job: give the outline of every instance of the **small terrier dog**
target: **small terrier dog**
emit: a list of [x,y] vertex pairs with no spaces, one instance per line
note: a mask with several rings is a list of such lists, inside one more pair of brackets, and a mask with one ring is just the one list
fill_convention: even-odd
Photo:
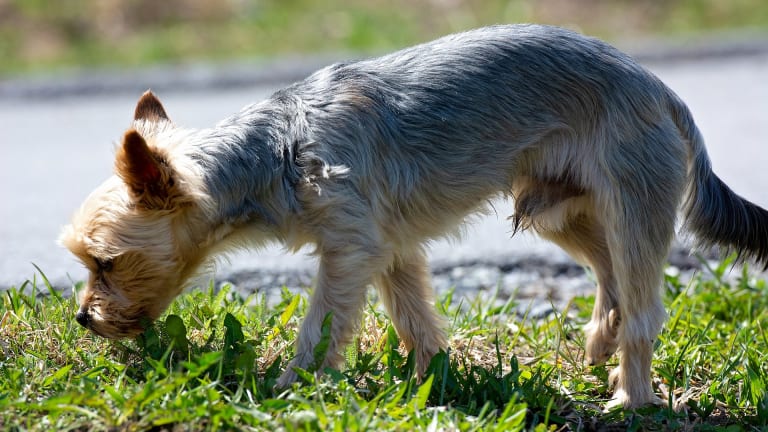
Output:
[[316,286],[295,347],[295,355],[278,384],[285,387],[298,378],[293,368],[310,365],[325,315],[332,312],[331,345],[324,366],[340,366],[340,349],[349,342],[361,318],[367,285],[374,284],[406,348],[415,351],[417,372],[423,374],[432,356],[447,345],[441,320],[435,311],[425,248],[430,240],[454,233],[468,215],[486,208],[490,199],[502,195],[514,198],[513,229],[530,229],[559,245],[596,274],[597,292],[591,321],[587,324],[586,362],[599,365],[619,350],[620,363],[610,376],[615,389],[611,404],[632,408],[657,401],[650,381],[653,344],[666,318],[660,292],[664,262],[674,235],[677,210],[682,209],[687,228],[703,246],[719,246],[764,264],[768,263],[768,212],[736,195],[713,173],[702,138],[685,104],[655,76],[609,44],[559,28],[533,25],[509,25],[484,28],[453,35],[378,58],[332,65],[207,129],[188,130],[171,123],[161,102],[149,91],[138,101],[133,122],[116,151],[115,175],[94,190],[62,233],[62,243],[90,269],[89,281],[81,294],[77,322],[106,338],[127,338],[142,331],[142,322],[158,318],[203,262],[220,251],[278,240],[293,250],[307,243],[315,244],[319,262]]

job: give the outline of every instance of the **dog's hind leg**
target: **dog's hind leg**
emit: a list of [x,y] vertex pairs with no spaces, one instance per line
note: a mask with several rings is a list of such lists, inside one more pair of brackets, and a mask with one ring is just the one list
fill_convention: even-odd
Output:
[[591,321],[585,328],[587,334],[586,355],[587,363],[593,365],[605,362],[617,349],[617,332],[620,319],[616,283],[605,233],[605,227],[599,220],[592,193],[567,182],[547,181],[536,181],[532,179],[523,179],[516,182],[514,193],[516,197],[514,221],[520,226],[533,228],[540,236],[557,244],[579,262],[590,267],[597,278],[597,292]]
[[591,268],[597,280],[597,287],[595,301],[591,319],[585,328],[587,336],[586,347],[586,363],[592,365],[603,364],[616,350],[618,345],[617,338],[617,333],[620,321],[620,313],[618,309],[618,294],[609,251],[605,236],[605,229],[592,213],[588,212],[571,219],[558,231],[536,231],[544,238],[556,243],[577,261]]
[[427,260],[422,250],[413,254],[396,258],[393,265],[385,272],[376,277],[375,284],[379,291],[381,299],[395,327],[407,350],[415,350],[416,362],[416,371],[419,377],[423,376],[432,357],[442,348],[446,348],[447,344],[443,328],[443,323],[435,310],[434,297]]
[[682,194],[686,169],[682,146],[676,146],[673,134],[668,135],[661,133],[647,135],[646,140],[622,147],[611,167],[610,177],[612,187],[604,191],[597,208],[603,208],[607,242],[616,281],[621,321],[618,330],[620,360],[618,368],[610,374],[615,387],[613,401],[608,405],[622,405],[626,408],[633,408],[660,401],[652,392],[650,378],[653,346],[667,316],[661,297],[663,268],[674,234],[676,213]]
[[673,219],[668,222],[652,218],[644,220],[639,208],[624,211],[623,217],[618,218],[607,231],[607,235],[617,286],[619,309],[621,319],[618,330],[618,340],[620,355],[619,367],[611,372],[611,381],[615,388],[612,405],[622,405],[626,408],[633,408],[657,401],[651,389],[650,376],[653,346],[666,318],[660,291],[664,263],[674,230]]

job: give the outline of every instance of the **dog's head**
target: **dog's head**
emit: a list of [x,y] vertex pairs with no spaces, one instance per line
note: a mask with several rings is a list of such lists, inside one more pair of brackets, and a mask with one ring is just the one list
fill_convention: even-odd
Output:
[[60,242],[82,261],[89,271],[87,284],[80,294],[80,308],[76,317],[77,321],[97,334],[110,338],[130,337],[142,332],[143,323],[156,319],[182,290],[184,283],[203,258],[197,243],[191,236],[190,218],[196,205],[188,180],[173,164],[166,143],[159,142],[170,134],[156,131],[173,128],[159,100],[148,91],[141,98],[136,108],[133,127],[124,134],[116,155],[115,174],[89,196],[61,235]]

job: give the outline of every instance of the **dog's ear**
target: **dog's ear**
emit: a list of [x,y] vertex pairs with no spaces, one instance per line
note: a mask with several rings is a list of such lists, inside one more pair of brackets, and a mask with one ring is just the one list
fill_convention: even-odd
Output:
[[160,100],[148,89],[141,97],[138,102],[134,114],[134,121],[143,120],[153,122],[166,121],[170,121],[170,120]]
[[165,208],[169,206],[174,184],[172,170],[165,161],[162,155],[148,146],[144,138],[135,129],[130,129],[125,133],[116,157],[115,168],[116,173],[127,185],[138,202],[149,208]]

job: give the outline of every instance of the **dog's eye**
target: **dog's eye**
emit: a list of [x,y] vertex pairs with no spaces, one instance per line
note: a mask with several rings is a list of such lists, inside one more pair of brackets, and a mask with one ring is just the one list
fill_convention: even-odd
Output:
[[113,266],[113,260],[110,258],[103,259],[97,258],[95,259],[98,269],[103,272],[109,272],[112,270]]

